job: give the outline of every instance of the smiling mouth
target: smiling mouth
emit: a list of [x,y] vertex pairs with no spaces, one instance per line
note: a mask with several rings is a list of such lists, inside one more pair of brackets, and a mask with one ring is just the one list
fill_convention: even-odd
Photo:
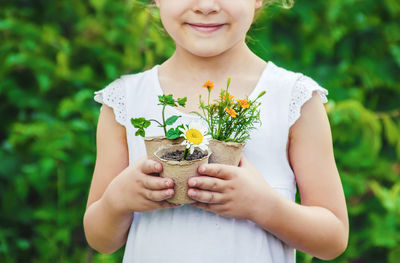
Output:
[[221,24],[211,23],[207,24],[199,23],[193,24],[189,23],[185,23],[195,30],[199,32],[207,33],[211,33],[216,31],[222,28],[225,24]]

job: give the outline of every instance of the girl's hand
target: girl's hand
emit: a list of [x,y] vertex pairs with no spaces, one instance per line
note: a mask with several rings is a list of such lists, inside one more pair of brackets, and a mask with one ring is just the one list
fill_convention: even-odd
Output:
[[224,216],[240,218],[251,219],[255,209],[259,208],[258,204],[262,204],[265,198],[272,198],[273,190],[267,183],[263,177],[254,166],[250,163],[246,157],[242,154],[238,167],[220,164],[206,164],[199,167],[198,172],[206,176],[193,177],[188,182],[189,188],[188,193],[189,197],[197,201],[193,206],[217,213]]
[[153,173],[160,173],[162,170],[162,164],[144,157],[136,161],[132,165],[128,167],[110,183],[104,194],[104,202],[116,211],[125,213],[134,211],[139,212],[148,211],[157,209],[178,207],[178,205],[171,204],[164,200],[173,196],[174,192],[173,188],[174,184],[173,180],[169,178],[163,178],[151,175]]

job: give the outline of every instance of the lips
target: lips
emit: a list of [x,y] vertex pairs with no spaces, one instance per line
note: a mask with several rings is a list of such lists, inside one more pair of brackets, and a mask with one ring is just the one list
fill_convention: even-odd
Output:
[[214,23],[187,23],[190,27],[199,32],[207,33],[211,33],[216,31],[223,27],[226,24]]

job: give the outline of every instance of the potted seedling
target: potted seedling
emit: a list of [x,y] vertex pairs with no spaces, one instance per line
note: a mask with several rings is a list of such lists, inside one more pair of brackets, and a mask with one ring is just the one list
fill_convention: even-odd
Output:
[[[181,143],[183,139],[180,136],[182,132],[178,129],[183,127],[183,125],[180,125],[174,128],[167,129],[168,126],[172,126],[181,116],[173,115],[166,119],[165,114],[165,109],[167,106],[176,107],[180,106],[184,108],[187,100],[187,97],[182,98],[174,99],[172,94],[167,95],[162,95],[158,96],[159,103],[157,105],[162,105],[162,123],[154,119],[146,119],[142,117],[138,118],[131,118],[131,122],[134,127],[137,128],[135,135],[144,137],[145,144],[147,156],[150,159],[156,160],[154,153],[160,146],[172,144],[177,144]],[[164,136],[154,136],[146,137],[145,129],[151,125],[151,122],[157,123],[159,127],[163,128]]]
[[257,125],[261,125],[259,105],[260,107],[261,103],[256,101],[267,92],[263,91],[254,100],[244,99],[233,100],[235,99],[228,91],[231,79],[228,77],[226,89],[221,89],[220,96],[214,103],[210,104],[210,94],[214,86],[213,82],[208,81],[202,86],[208,89],[208,99],[207,104],[203,101],[200,94],[199,100],[200,104],[199,107],[203,113],[193,112],[202,118],[208,124],[208,131],[212,139],[210,140],[209,147],[212,153],[209,159],[209,163],[218,163],[238,166],[241,154],[246,142],[250,137],[250,133]]
[[154,155],[163,166],[163,170],[160,174],[161,177],[173,178],[174,182],[174,189],[175,193],[173,197],[166,200],[169,202],[179,204],[185,204],[194,203],[195,201],[188,197],[188,179],[199,175],[197,171],[198,167],[202,164],[207,163],[211,152],[208,148],[208,144],[211,137],[207,133],[207,129],[203,127],[199,122],[193,122],[188,125],[177,128],[181,131],[181,136],[185,140],[180,144],[162,146],[156,151]]

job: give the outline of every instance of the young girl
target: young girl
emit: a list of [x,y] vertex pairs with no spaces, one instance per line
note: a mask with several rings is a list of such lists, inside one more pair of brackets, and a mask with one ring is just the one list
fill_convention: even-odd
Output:
[[[295,262],[295,248],[322,259],[334,259],[346,249],[348,237],[348,221],[345,200],[333,153],[330,127],[323,104],[327,92],[307,76],[285,70],[256,56],[245,44],[245,36],[253,21],[255,13],[265,4],[262,0],[155,0],[164,27],[176,44],[175,53],[161,65],[141,73],[121,77],[96,94],[95,100],[103,104],[98,122],[97,143],[97,159],[84,218],[85,233],[89,244],[102,253],[112,253],[125,244],[124,262],[216,262]],[[167,108],[166,115],[182,115],[181,124],[200,119],[189,112],[198,110],[198,96],[207,97],[207,89],[201,87],[206,80],[213,80],[216,88],[211,94],[211,102],[220,94],[218,89],[225,88],[227,77],[232,79],[230,91],[236,98],[254,98],[264,89],[268,93],[262,97],[261,112],[262,126],[254,132],[245,147],[238,167],[218,164],[207,164],[199,167],[199,176],[189,180],[189,196],[198,202],[192,205],[175,206],[164,201],[174,195],[172,180],[151,175],[162,171],[162,164],[146,158],[143,138],[135,136],[135,130],[129,119],[134,117],[159,118],[161,109],[157,104],[157,95],[172,94],[176,97],[188,97],[187,106],[182,110]],[[162,135],[162,129],[151,125],[146,131],[147,136]],[[296,183],[301,197],[301,205],[295,203]]]

